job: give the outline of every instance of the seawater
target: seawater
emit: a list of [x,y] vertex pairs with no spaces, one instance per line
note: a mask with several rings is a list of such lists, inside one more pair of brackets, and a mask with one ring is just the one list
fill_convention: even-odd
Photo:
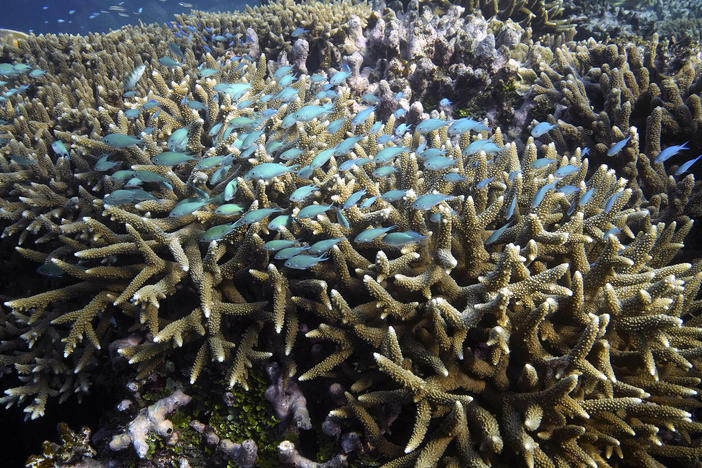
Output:
[[129,24],[137,24],[139,20],[145,23],[162,23],[173,20],[173,15],[187,13],[194,9],[208,11],[229,11],[242,9],[247,5],[254,6],[259,4],[259,0],[201,0],[185,2],[176,0],[133,0],[115,1],[93,0],[19,0],[11,2],[0,2],[3,6],[0,18],[0,28],[10,29],[37,34],[54,33],[85,34],[89,32],[107,32]]

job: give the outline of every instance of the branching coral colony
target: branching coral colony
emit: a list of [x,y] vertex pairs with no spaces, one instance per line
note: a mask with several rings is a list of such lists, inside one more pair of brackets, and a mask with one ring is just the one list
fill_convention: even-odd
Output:
[[[372,109],[355,103],[343,83],[348,73],[329,71],[322,80],[302,74],[296,80],[284,63],[267,63],[265,55],[218,60],[207,52],[197,59],[190,48],[168,61],[179,48],[145,38],[164,32],[155,27],[142,27],[89,38],[30,37],[11,51],[19,62],[37,59],[47,75],[37,78],[34,95],[14,94],[1,110],[0,213],[5,221],[4,236],[17,240],[16,251],[46,274],[63,278],[62,286],[7,301],[0,325],[2,365],[12,366],[23,385],[5,389],[4,404],[23,404],[30,418],[42,416],[48,398],[88,390],[96,358],[110,342],[139,332],[138,342],[124,342],[120,351],[145,376],[178,353],[192,357],[191,383],[214,361],[225,368],[228,385],[247,385],[247,368],[271,357],[298,381],[329,377],[346,388],[345,404],[331,411],[328,418],[357,420],[385,466],[659,466],[672,458],[691,463],[701,455],[691,439],[702,427],[692,416],[702,375],[702,331],[698,317],[702,264],[672,263],[693,223],[683,215],[668,223],[653,222],[642,195],[606,166],[590,167],[579,147],[569,154],[530,138],[521,151],[496,128],[488,131],[438,115],[409,133],[398,132],[395,117],[376,122]],[[394,428],[382,409],[397,406],[400,420],[414,422],[410,431]],[[115,79],[134,69],[126,85]],[[631,127],[631,144],[638,145],[637,128]]]

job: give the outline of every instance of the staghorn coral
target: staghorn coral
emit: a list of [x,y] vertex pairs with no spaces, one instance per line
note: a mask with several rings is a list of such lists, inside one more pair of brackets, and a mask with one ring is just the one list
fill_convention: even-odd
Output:
[[[204,38],[213,54],[222,55],[230,48],[232,39],[254,57],[261,51],[269,57],[277,58],[285,54],[292,54],[291,59],[298,56],[294,46],[296,40],[292,33],[297,28],[302,28],[306,31],[304,40],[308,42],[307,49],[313,52],[306,61],[305,66],[313,72],[319,68],[326,69],[340,62],[342,54],[349,54],[349,48],[354,48],[355,36],[349,20],[353,18],[358,22],[358,27],[364,27],[371,10],[370,5],[364,1],[354,2],[347,0],[336,0],[332,2],[309,0],[298,2],[291,0],[284,0],[264,4],[253,8],[247,5],[243,11],[225,15],[218,13],[194,11],[190,14],[176,15],[179,25],[173,28],[180,29],[186,35],[193,33]],[[200,29],[205,27],[210,28],[211,32],[206,33]],[[307,69],[298,67],[302,72]]]
[[513,0],[502,2],[497,2],[485,0],[465,0],[458,2],[438,1],[420,1],[419,4],[429,7],[436,5],[449,8],[456,3],[464,7],[469,11],[479,10],[485,18],[496,18],[500,20],[510,19],[518,23],[525,28],[530,28],[536,36],[572,31],[573,26],[568,19],[561,19],[564,10],[563,3],[559,0],[552,1],[534,0]]
[[[700,264],[672,263],[693,223],[681,216],[664,223],[647,209],[648,198],[610,168],[591,164],[579,149],[527,141],[520,149],[497,128],[490,134],[497,150],[468,152],[469,145],[489,132],[449,136],[446,121],[435,130],[409,133],[380,144],[378,133],[394,134],[397,121],[355,120],[361,108],[344,85],[337,87],[338,98],[316,97],[322,86],[304,74],[292,86],[294,97],[282,100],[277,65],[261,57],[222,62],[187,51],[182,66],[169,69],[157,64],[163,45],[148,53],[147,72],[136,85],[137,97],[110,91],[115,104],[99,103],[93,90],[77,86],[82,112],[61,111],[61,105],[78,107],[68,84],[40,84],[34,97],[12,96],[18,114],[5,109],[9,142],[1,151],[3,215],[7,218],[6,237],[36,244],[16,252],[61,277],[59,286],[36,284],[37,292],[5,301],[3,363],[12,363],[26,384],[6,390],[5,404],[36,398],[26,409],[32,418],[41,415],[49,393],[71,394],[75,379],[87,379],[110,336],[138,332],[142,339],[125,341],[119,351],[146,376],[176,355],[191,364],[190,382],[197,381],[205,367],[220,369],[229,385],[247,387],[249,366],[273,356],[282,363],[283,377],[307,380],[330,378],[345,384],[344,404],[330,412],[330,419],[356,420],[385,466],[452,464],[472,466],[618,464],[618,459],[652,465],[669,458],[692,460],[699,456],[690,438],[702,428],[692,416],[700,380],[699,288],[702,278]],[[287,263],[268,250],[269,241],[299,242],[305,245],[336,239],[314,266]],[[51,131],[34,140],[26,136],[27,116],[42,109],[61,118],[42,120]],[[120,148],[102,142],[110,134],[138,135],[142,142]],[[443,150],[451,163],[442,169],[433,169],[423,148]],[[291,193],[312,184],[315,193],[305,201],[290,201]],[[199,59],[218,71],[217,80],[199,75],[196,68]],[[57,137],[70,147],[68,158],[48,149]],[[394,145],[405,149],[383,163],[380,151]],[[400,235],[362,240],[381,227]],[[295,171],[282,153],[299,148]],[[104,151],[117,166],[95,169]],[[256,168],[276,168],[276,176],[255,175]],[[14,153],[33,161],[27,168],[9,156]],[[33,38],[17,50],[32,50],[42,40]],[[300,210],[317,205],[319,213],[305,218]],[[123,108],[142,109],[136,119],[127,118]],[[563,177],[555,172],[570,164],[577,169]],[[396,415],[383,412],[390,402],[399,407]],[[347,203],[360,190],[364,202]],[[96,76],[97,90],[109,82]],[[426,117],[414,106],[417,120]],[[538,157],[551,163],[534,165]]]
[[[699,183],[685,174],[673,176],[677,168],[689,157],[702,151],[702,118],[699,58],[692,55],[675,59],[676,55],[669,49],[669,44],[655,37],[641,46],[597,43],[591,40],[559,47],[554,52],[538,46],[534,47],[532,59],[527,62],[533,69],[520,69],[526,80],[536,77],[533,104],[538,111],[552,113],[550,120],[559,123],[559,132],[544,141],[555,141],[561,151],[584,145],[591,148],[594,160],[612,165],[629,181],[630,187],[644,197],[643,206],[649,210],[656,221],[684,223],[686,219],[702,217],[702,190]],[[665,147],[689,141],[689,150],[664,165],[654,161]],[[607,149],[628,135],[633,135],[633,142],[614,158],[607,157]],[[699,178],[699,168],[693,168],[692,172]]]

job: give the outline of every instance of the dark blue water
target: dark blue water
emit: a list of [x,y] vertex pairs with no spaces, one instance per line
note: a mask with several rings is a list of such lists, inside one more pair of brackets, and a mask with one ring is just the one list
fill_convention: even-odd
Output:
[[246,4],[253,6],[259,3],[258,0],[202,0],[183,2],[176,0],[128,0],[122,1],[100,0],[25,0],[12,3],[11,8],[4,8],[0,20],[0,27],[38,34],[45,33],[69,33],[106,32],[113,29],[117,29],[126,24],[135,24],[140,20],[145,23],[171,21],[175,13],[186,13],[193,9],[212,11],[229,11],[243,9]]

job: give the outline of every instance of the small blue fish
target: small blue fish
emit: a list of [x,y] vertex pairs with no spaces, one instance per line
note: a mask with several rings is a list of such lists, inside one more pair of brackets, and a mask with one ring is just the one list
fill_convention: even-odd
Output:
[[394,117],[397,119],[398,119],[404,116],[407,112],[407,110],[403,108],[399,108],[393,112]]
[[395,167],[389,166],[384,166],[376,168],[372,173],[374,177],[386,177],[393,173],[397,172],[398,171]]
[[607,152],[607,156],[611,157],[615,155],[621,151],[627,144],[630,139],[631,139],[631,135],[629,135],[629,136],[622,140],[614,144]]
[[344,140],[335,147],[333,151],[333,156],[337,157],[345,155],[360,141],[365,137],[362,135],[360,136],[355,136],[349,137]]
[[273,78],[277,80],[287,75],[292,71],[293,67],[291,66],[282,66],[276,70],[273,74]]
[[185,198],[176,204],[168,215],[172,218],[188,215],[193,212],[198,210],[207,204],[207,200],[203,200],[199,198]]
[[203,78],[209,77],[219,73],[219,70],[214,69],[210,68],[203,68],[198,71],[200,77]]
[[234,227],[237,227],[241,225],[248,225],[260,221],[270,215],[274,213],[282,211],[282,208],[263,208],[254,210],[248,212],[240,218],[234,223]]
[[294,269],[303,270],[307,269],[318,264],[323,261],[324,261],[329,257],[320,256],[316,257],[302,254],[303,255],[297,255],[288,259],[284,262],[284,266]]
[[558,189],[559,192],[563,193],[567,196],[579,191],[580,190],[578,187],[571,185],[567,185]]
[[401,199],[407,195],[407,190],[398,189],[394,189],[387,192],[381,195],[381,199],[391,202],[397,201]]
[[449,200],[454,198],[453,196],[436,193],[428,193],[430,194],[425,194],[419,197],[413,202],[412,207],[418,210],[425,211],[429,210],[440,203],[444,201]]
[[298,167],[296,166],[288,166],[278,163],[261,163],[249,170],[244,177],[245,180],[253,179],[268,180],[293,171]]
[[483,147],[484,148],[495,144],[489,139],[479,139],[481,140],[476,140],[469,144],[462,152],[464,156],[472,155],[481,151],[484,151]]
[[173,151],[178,152],[186,151],[188,139],[188,128],[184,127],[176,130],[171,134],[167,142],[167,147]]
[[[11,161],[15,162],[16,164],[23,165],[30,165],[35,163],[32,160],[16,154],[12,154],[10,157]],[[95,170],[100,170],[98,169],[97,168],[98,164],[100,161],[99,160],[97,164],[96,162],[96,166]],[[110,163],[108,164],[112,164],[116,165],[120,163]],[[105,158],[109,155],[106,155],[102,157]]]
[[361,209],[363,209],[371,207],[373,204],[378,198],[378,196],[376,195],[365,200],[360,206]]
[[546,158],[540,158],[530,163],[529,167],[533,169],[540,169],[548,166],[556,162],[555,160]]
[[335,148],[329,148],[322,151],[313,158],[309,165],[310,170],[314,170],[323,167],[331,158],[334,154]]
[[588,203],[588,202],[592,197],[594,193],[594,188],[592,188],[588,190],[582,196],[578,202],[579,206],[582,206]]
[[547,192],[555,187],[555,181],[554,183],[546,184],[540,188],[535,195],[532,201],[531,208],[533,209],[539,206],[539,205],[544,199]]
[[343,205],[343,209],[348,209],[352,206],[356,204],[366,193],[366,189],[362,189],[362,190],[357,191],[350,195],[344,203]]
[[346,218],[343,214],[341,210],[337,207],[336,209],[337,221],[344,229],[350,229],[350,224]]
[[293,75],[286,75],[284,76],[278,80],[278,85],[282,87],[286,87],[291,84],[298,79]]
[[313,170],[309,165],[303,167],[298,170],[296,174],[301,178],[306,179],[310,177],[313,172]]
[[339,119],[335,120],[328,124],[326,128],[326,131],[333,134],[337,132],[343,125],[346,121],[345,117]]
[[142,109],[147,110],[161,106],[159,105],[161,104],[157,101],[152,99],[148,101],[142,105]]
[[276,251],[299,244],[299,240],[293,240],[277,239],[275,240],[267,241],[263,246],[264,249],[268,251]]
[[433,157],[440,156],[446,154],[447,150],[443,149],[435,148],[428,148],[421,151],[419,149],[424,147],[424,142],[417,150],[421,158],[428,159]]
[[158,60],[159,63],[169,68],[177,67],[182,65],[181,63],[175,60],[170,57],[164,56],[166,57],[159,57]]
[[388,227],[374,228],[366,230],[360,233],[355,237],[354,242],[361,243],[368,243],[396,228],[397,226],[393,225]]
[[492,177],[481,180],[476,186],[476,188],[481,189],[486,188],[489,184],[494,178],[495,177]]
[[289,102],[295,99],[299,92],[300,91],[296,89],[291,87],[285,87],[275,95],[274,94],[273,99],[277,99],[283,102]]
[[535,138],[539,138],[553,129],[557,127],[557,124],[551,124],[547,122],[541,122],[536,124],[531,131],[531,135]]
[[310,81],[313,83],[318,83],[326,80],[326,77],[323,75],[319,74],[315,74],[310,77]]
[[411,124],[407,125],[409,124],[401,123],[395,130],[395,135],[399,137],[403,136],[405,133],[411,129]]
[[488,131],[489,127],[482,123],[469,118],[461,118],[461,119],[454,121],[450,126],[447,133],[451,136],[461,135],[469,131],[474,130],[478,132],[484,131]]
[[280,159],[282,159],[286,161],[294,160],[304,153],[304,150],[297,148],[291,148],[284,151],[284,152],[280,154]]
[[300,27],[297,27],[292,31],[291,36],[297,38],[305,35],[309,30],[304,29]]
[[218,83],[213,87],[214,91],[215,91],[230,95],[233,99],[238,100],[246,92],[251,89],[251,85],[244,83]]
[[168,45],[170,51],[172,52],[181,59],[185,59],[185,56],[180,48],[177,44],[173,42],[169,42]]
[[359,125],[364,123],[370,116],[374,112],[377,107],[373,106],[364,109],[358,112],[351,121],[352,125]]
[[121,149],[138,144],[142,143],[142,140],[136,138],[128,135],[120,134],[107,134],[101,141],[106,144],[113,147]]
[[305,122],[310,121],[316,118],[328,113],[333,109],[331,105],[318,106],[320,105],[306,105],[292,114],[291,115],[295,116],[295,121]]
[[511,219],[514,214],[515,209],[517,204],[517,198],[516,193],[513,197],[507,210],[505,216],[507,220]]
[[216,208],[214,212],[215,214],[223,216],[230,216],[243,212],[245,208],[237,204],[223,204]]
[[105,196],[103,200],[105,205],[112,205],[131,204],[140,202],[146,200],[156,200],[156,197],[142,189],[134,189],[130,190],[118,189]]
[[152,163],[157,165],[168,166],[173,166],[182,164],[186,162],[191,161],[197,159],[193,156],[180,152],[165,151],[167,152],[162,152],[152,158]]
[[135,119],[139,117],[141,113],[139,109],[125,109],[124,114],[127,118],[131,120]]
[[376,140],[377,144],[383,145],[387,143],[392,140],[393,137],[391,135],[387,135],[386,134],[379,136]]
[[659,162],[661,163],[666,161],[672,157],[676,155],[681,151],[691,149],[686,145],[690,142],[686,142],[681,145],[676,145],[668,147],[661,151],[657,157],[656,156],[655,162]]
[[372,134],[376,134],[381,130],[383,126],[383,122],[379,121],[378,121],[374,123],[369,130],[369,133]]
[[455,183],[463,181],[467,180],[466,179],[465,177],[457,173],[453,172],[449,172],[449,173],[443,175],[443,179],[449,182]]
[[221,225],[218,225],[210,228],[203,233],[200,238],[200,242],[210,242],[220,240],[228,234],[232,232],[235,228],[234,224],[225,224]]
[[350,67],[346,64],[342,64],[342,71],[336,73],[329,79],[329,85],[336,86],[344,82],[347,78],[351,76],[351,72]]
[[206,110],[207,106],[201,102],[192,100],[187,102],[186,105],[190,108],[194,110]]
[[674,174],[676,176],[680,176],[691,168],[693,164],[695,164],[701,157],[702,159],[702,153],[701,155],[684,163],[679,167],[676,170]]
[[496,230],[486,239],[485,244],[485,245],[489,245],[495,243],[501,236],[510,225],[512,223],[508,223]]
[[559,178],[567,176],[571,174],[572,174],[580,169],[580,167],[572,165],[568,164],[570,165],[566,165],[559,168],[555,171],[554,176]]
[[605,208],[605,213],[609,213],[613,206],[616,200],[620,197],[623,192],[624,191],[618,191],[610,197],[606,203]]
[[309,253],[315,255],[320,255],[326,252],[335,245],[345,239],[341,237],[337,238],[322,240],[317,242],[311,245],[309,249]]
[[375,105],[380,103],[380,99],[376,96],[372,94],[366,94],[361,97],[362,102],[369,105]]
[[351,159],[343,162],[338,168],[340,172],[349,170],[356,166],[361,166],[372,161],[367,158],[357,158],[355,159]]
[[381,150],[373,157],[373,161],[377,164],[382,164],[390,161],[400,154],[410,150],[406,147],[386,147]]
[[443,107],[447,107],[451,106],[452,102],[447,98],[442,98],[439,102],[439,106]]
[[388,233],[383,237],[382,242],[389,245],[399,248],[403,247],[403,246],[420,242],[428,236],[422,235],[414,231],[408,230],[410,231],[396,232]]
[[291,258],[309,249],[309,246],[300,246],[296,247],[288,247],[278,251],[274,257],[274,259],[281,260],[286,260]]
[[305,185],[307,186],[302,186],[296,189],[290,196],[290,201],[295,202],[301,202],[314,193],[318,188],[314,185]]
[[279,215],[269,222],[267,226],[268,229],[276,231],[280,231],[284,227],[288,225],[291,219],[291,215]]
[[327,211],[333,207],[333,205],[318,205],[309,205],[302,208],[296,215],[296,219],[308,219],[313,218]]
[[231,181],[227,183],[223,192],[223,196],[225,201],[231,201],[234,197],[236,193],[238,188],[238,184],[236,179],[232,179]]
[[418,124],[415,130],[421,134],[425,134],[438,129],[447,125],[449,123],[441,119],[427,119]]
[[69,153],[66,147],[62,141],[58,140],[55,140],[51,145],[52,148],[57,155],[64,157],[68,157]]
[[452,158],[441,156],[433,156],[435,157],[428,158],[424,160],[424,167],[431,170],[442,170],[452,166],[458,162]]

